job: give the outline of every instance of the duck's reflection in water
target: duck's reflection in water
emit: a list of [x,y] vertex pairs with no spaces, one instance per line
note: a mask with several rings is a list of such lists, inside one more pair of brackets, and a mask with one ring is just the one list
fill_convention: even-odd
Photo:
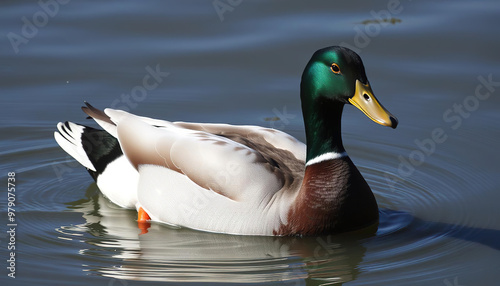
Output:
[[122,209],[110,203],[92,184],[87,191],[87,199],[68,203],[69,209],[82,214],[86,222],[72,229],[65,227],[67,234],[71,231],[88,233],[84,248],[80,250],[80,254],[90,256],[92,263],[85,262],[82,270],[117,279],[152,281],[205,282],[235,282],[248,283],[280,281],[287,281],[292,285],[299,285],[323,283],[334,283],[338,285],[355,279],[358,274],[358,266],[362,259],[366,249],[362,246],[361,239],[374,235],[375,229],[367,230],[362,233],[345,236],[299,237],[277,237],[243,236],[209,233],[182,228],[175,228],[153,223],[146,234],[140,235],[141,230],[137,227],[136,212]]
[[[429,260],[445,257],[460,249],[449,251],[438,250],[453,240],[463,241],[455,246],[461,248],[476,244],[484,245],[496,250],[500,249],[500,230],[478,228],[421,220],[408,213],[388,210],[382,210],[378,229],[368,229],[355,233],[315,237],[274,237],[242,236],[210,233],[181,228],[175,228],[153,223],[143,235],[137,225],[135,211],[122,209],[110,203],[92,184],[86,192],[88,198],[68,203],[68,209],[82,214],[85,223],[74,226],[63,226],[59,229],[66,239],[78,237],[83,243],[79,253],[84,256],[82,260],[83,270],[99,275],[119,279],[147,281],[196,282],[222,282],[249,283],[281,281],[291,285],[339,285],[356,279],[361,272],[395,271],[400,267],[421,263],[424,270]],[[417,252],[419,259],[414,258]]]

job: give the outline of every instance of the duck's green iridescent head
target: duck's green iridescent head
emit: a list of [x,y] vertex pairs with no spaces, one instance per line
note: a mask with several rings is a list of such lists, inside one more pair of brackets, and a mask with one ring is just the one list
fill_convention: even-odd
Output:
[[344,47],[332,46],[316,51],[308,63],[302,75],[301,88],[301,97],[304,112],[315,112],[310,108],[317,109],[318,102],[334,102],[342,104],[351,104],[355,106],[371,119],[377,123],[394,128],[398,125],[397,119],[382,106],[374,96],[368,81],[361,58],[353,51]]

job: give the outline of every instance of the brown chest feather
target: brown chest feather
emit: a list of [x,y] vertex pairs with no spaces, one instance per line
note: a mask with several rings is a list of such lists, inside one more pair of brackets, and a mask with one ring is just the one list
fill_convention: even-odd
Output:
[[301,189],[288,214],[288,220],[286,225],[282,225],[274,234],[278,235],[314,235],[336,233],[359,229],[373,224],[378,221],[378,207],[374,196],[368,185],[352,162],[348,157],[325,161],[307,167]]

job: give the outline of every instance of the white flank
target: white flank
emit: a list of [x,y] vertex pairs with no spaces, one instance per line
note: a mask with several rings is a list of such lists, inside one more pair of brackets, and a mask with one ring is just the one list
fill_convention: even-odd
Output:
[[152,220],[157,221],[171,225],[175,225],[204,231],[221,233],[245,235],[273,235],[273,230],[278,229],[281,223],[280,216],[281,209],[289,210],[290,200],[281,192],[276,193],[274,197],[267,198],[268,203],[263,203],[256,201],[236,201],[210,190],[201,187],[182,174],[159,166],[149,165],[141,165],[139,169],[140,177],[138,191],[138,197],[139,203],[150,216]]
[[329,160],[337,159],[348,156],[346,152],[345,151],[340,153],[334,152],[330,152],[322,154],[310,160],[306,163],[306,167],[307,166],[315,164]]
[[135,208],[137,201],[137,190],[139,177],[139,173],[137,171],[130,163],[125,156],[122,155],[108,164],[102,174],[98,176],[96,183],[104,195],[114,203],[125,208]]

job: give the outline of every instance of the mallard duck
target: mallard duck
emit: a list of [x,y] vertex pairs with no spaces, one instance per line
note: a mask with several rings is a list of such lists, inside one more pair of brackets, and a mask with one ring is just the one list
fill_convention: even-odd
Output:
[[378,206],[372,191],[345,151],[341,136],[341,116],[345,104],[352,104],[377,123],[395,128],[399,121],[376,100],[369,84],[361,58],[353,50],[333,45],[316,51],[306,66],[302,75],[300,90],[307,145],[281,131],[257,126],[172,122],[137,116],[124,111],[109,109],[102,111],[87,103],[82,109],[105,130],[100,130],[70,122],[58,123],[55,138],[59,145],[87,169],[104,195],[119,206],[138,209],[140,221],[150,220],[210,232],[246,235],[315,235],[345,232],[378,224]]

